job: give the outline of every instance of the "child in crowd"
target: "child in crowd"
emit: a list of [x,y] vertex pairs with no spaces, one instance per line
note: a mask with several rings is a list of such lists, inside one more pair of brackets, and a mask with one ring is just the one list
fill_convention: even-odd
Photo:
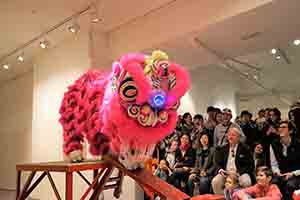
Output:
[[165,160],[161,160],[158,167],[157,168],[154,173],[154,175],[158,176],[160,178],[165,181],[167,181],[171,173],[172,173],[168,165],[168,162]]
[[253,186],[243,189],[233,194],[233,200],[246,200],[250,199],[269,200],[281,200],[282,196],[280,191],[277,185],[271,183],[272,177],[273,175],[271,169],[265,166],[262,166],[257,169],[256,177],[257,183]]
[[233,196],[234,192],[238,191],[240,189],[239,185],[238,176],[237,174],[232,172],[228,172],[226,175],[225,181],[225,185],[224,194],[225,200],[231,200]]

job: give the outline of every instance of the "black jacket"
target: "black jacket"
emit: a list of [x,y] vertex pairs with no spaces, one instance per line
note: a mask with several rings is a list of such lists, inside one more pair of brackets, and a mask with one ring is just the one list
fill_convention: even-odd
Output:
[[175,155],[175,168],[188,167],[193,167],[195,162],[195,153],[194,148],[193,150],[191,146],[186,152],[183,156],[179,148],[176,150]]
[[[250,175],[253,180],[254,177],[254,167],[255,169],[253,156],[252,154],[249,147],[245,144],[239,143],[237,149],[235,157],[235,161],[237,172],[241,175],[245,173],[246,173]],[[215,159],[216,172],[222,169],[226,170],[226,168],[230,147],[229,149],[229,144],[225,145],[226,146],[220,147],[217,151],[216,149],[215,157],[214,161]]]
[[294,171],[295,170],[299,170],[300,168],[300,142],[294,138],[293,137],[291,143],[288,147],[287,150],[287,156],[284,156],[282,152],[283,152],[283,146],[280,141],[281,140],[277,140],[272,143],[272,148],[273,150],[280,169],[281,173],[285,173]]

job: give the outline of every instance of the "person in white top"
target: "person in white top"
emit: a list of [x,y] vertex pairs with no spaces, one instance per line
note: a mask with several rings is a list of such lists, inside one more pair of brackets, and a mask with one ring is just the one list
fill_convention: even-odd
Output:
[[240,142],[241,133],[239,128],[232,127],[234,128],[229,128],[227,136],[228,144],[219,148],[215,154],[215,161],[216,169],[218,173],[212,180],[212,187],[215,194],[223,194],[224,185],[226,174],[230,173],[234,173],[238,174],[239,178],[239,183],[241,187],[247,187],[251,185],[251,178],[254,179],[254,163],[253,156],[251,153],[250,148],[246,145]]

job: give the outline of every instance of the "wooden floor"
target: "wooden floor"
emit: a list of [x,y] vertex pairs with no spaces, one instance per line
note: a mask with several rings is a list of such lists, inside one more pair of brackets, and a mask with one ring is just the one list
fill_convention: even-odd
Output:
[[15,191],[7,190],[0,190],[0,200],[15,200]]
[[[11,190],[4,190],[0,189],[0,200],[15,200],[15,191]],[[28,197],[27,200],[35,200],[32,198]]]

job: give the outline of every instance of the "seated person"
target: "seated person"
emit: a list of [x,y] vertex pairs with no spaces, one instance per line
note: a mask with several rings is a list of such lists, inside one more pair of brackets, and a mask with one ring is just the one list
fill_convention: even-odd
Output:
[[254,163],[253,156],[248,146],[240,142],[240,138],[241,134],[240,129],[233,127],[228,130],[227,138],[228,144],[217,149],[216,148],[215,159],[214,157],[216,170],[218,173],[212,180],[212,187],[215,194],[223,194],[225,179],[225,172],[233,172],[239,174],[239,185],[242,187],[247,187],[251,185],[251,178],[254,179]]
[[154,173],[154,175],[160,177],[162,180],[167,181],[169,177],[172,172],[170,169],[166,160],[161,160],[158,167],[157,168]]
[[178,147],[178,143],[177,140],[172,140],[172,141],[169,148],[166,151],[166,153],[165,158],[168,163],[171,170],[175,169],[174,168],[175,162],[176,161],[175,158],[176,151]]
[[213,147],[209,146],[209,138],[208,133],[203,133],[200,138],[200,148],[196,150],[196,157],[195,168],[192,169],[187,185],[187,191],[190,196],[194,196],[200,194],[204,194],[209,193],[210,189],[210,184],[214,171],[213,160],[214,150],[213,152]]
[[259,200],[281,200],[282,195],[281,194],[279,189],[276,184],[271,184],[272,176],[273,175],[271,169],[265,166],[262,166],[257,169],[256,177],[257,183],[253,186],[246,188],[234,193],[233,196],[233,200],[241,200],[254,199],[252,198]]
[[238,176],[236,173],[231,173],[229,172],[226,176],[225,182],[225,186],[224,193],[225,200],[231,200],[233,195],[233,193],[234,193],[240,189],[239,185]]
[[195,161],[195,153],[193,148],[192,150],[191,142],[188,134],[184,133],[181,137],[179,147],[176,151],[175,156],[175,163],[174,167],[173,172],[169,179],[169,183],[182,190],[183,192],[185,189],[185,187],[191,170],[194,165]]
[[282,121],[279,125],[278,131],[280,139],[272,142],[270,149],[270,164],[273,172],[275,176],[273,181],[280,186],[281,191],[284,195],[284,199],[288,199],[288,200],[292,199],[292,195],[295,190],[299,189],[300,181],[300,161],[299,163],[300,157],[300,142],[296,138],[291,136],[293,129],[291,125],[288,121]]

